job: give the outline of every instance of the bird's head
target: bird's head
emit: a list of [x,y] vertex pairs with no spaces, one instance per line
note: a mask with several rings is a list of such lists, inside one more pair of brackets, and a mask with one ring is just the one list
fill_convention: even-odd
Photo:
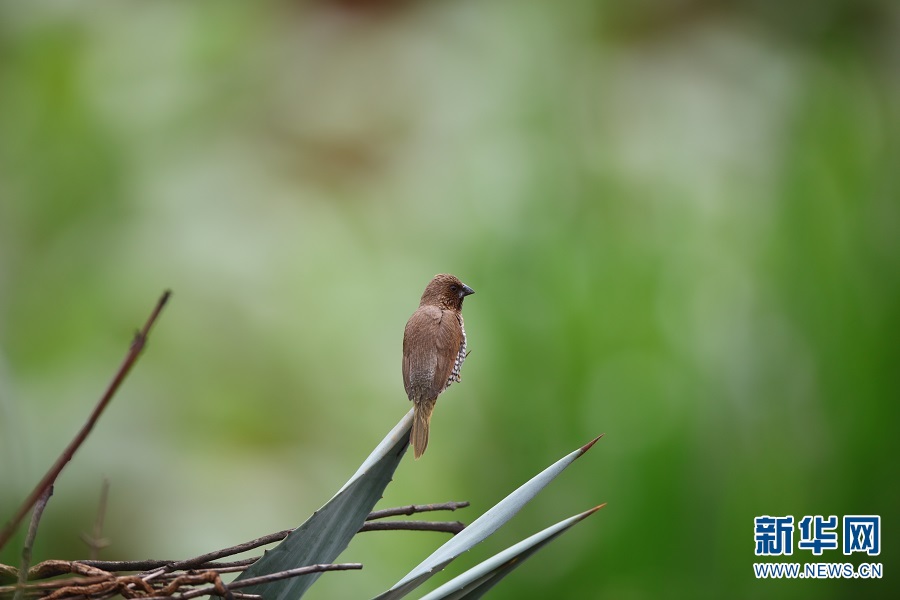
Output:
[[437,274],[429,283],[426,287],[421,299],[420,305],[432,305],[447,309],[461,310],[464,297],[473,294],[474,290],[464,284],[455,276],[448,274]]

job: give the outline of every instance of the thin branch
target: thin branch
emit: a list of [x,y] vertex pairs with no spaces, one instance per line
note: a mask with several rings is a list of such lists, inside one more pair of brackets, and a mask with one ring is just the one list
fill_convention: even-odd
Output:
[[[110,581],[110,574],[87,577],[65,579],[36,583],[31,583],[26,586],[26,591],[28,592],[57,589],[62,587],[81,586],[105,582]],[[16,586],[2,586],[0,589],[0,594],[7,593],[14,590]]]
[[[30,569],[28,576],[30,580],[36,580],[74,573],[84,575],[91,575],[118,572],[126,572],[147,571],[171,565],[175,561],[167,560],[111,561],[102,561],[84,560],[76,561],[48,560],[37,564]],[[197,569],[213,569],[223,572],[231,570],[242,570],[257,560],[259,555],[241,560],[229,562],[211,562],[198,565],[193,568]],[[0,588],[1,593],[4,588]]]
[[93,530],[91,534],[82,534],[81,538],[89,546],[89,558],[92,560],[97,560],[99,555],[99,551],[109,545],[109,541],[102,537],[102,532],[107,506],[109,487],[109,479],[104,477],[102,481],[100,497],[97,514],[94,525]]
[[145,596],[154,593],[154,588],[134,575],[129,575],[114,577],[108,574],[104,577],[63,581],[64,584],[72,584],[60,587],[43,598],[47,600],[59,600],[66,597],[74,596],[80,598],[106,598],[119,593],[128,585],[137,585],[141,587]]
[[450,533],[455,535],[459,533],[465,528],[464,524],[458,521],[454,522],[434,521],[385,521],[383,522],[371,522],[367,523],[359,530],[360,532],[369,531],[406,530],[417,531],[432,531]]
[[[142,600],[148,600],[150,595],[157,593],[156,600],[166,599],[175,600],[213,594],[223,596],[231,593],[229,586],[237,588],[318,572],[361,569],[362,565],[357,563],[313,565],[235,582],[226,585],[221,582],[220,575],[227,572],[242,570],[247,566],[227,568],[207,569],[178,574],[168,573],[160,577],[160,582],[169,581],[164,587],[154,588],[139,577],[134,575],[114,576],[110,573],[89,567],[80,563],[72,562],[68,573],[77,573],[88,576],[27,584],[24,588],[24,592],[31,596],[45,594],[46,598],[60,598],[70,596],[85,598],[105,598],[122,593],[127,587],[135,585],[143,590]],[[205,591],[193,590],[183,595],[174,595],[180,587],[215,581],[216,585],[205,588]],[[18,590],[19,585],[0,586],[0,596]],[[258,599],[257,595],[233,593],[234,598]]]
[[155,569],[162,569],[157,573],[147,573],[148,578],[154,578],[163,573],[194,568],[220,558],[237,554],[277,541],[284,539],[293,530],[285,530],[271,534],[234,546],[211,552],[192,558],[175,562],[172,562],[157,566]]
[[[233,582],[225,586],[228,590],[241,588],[319,572],[350,570],[359,570],[363,568],[362,563],[340,563],[338,564],[319,564],[292,569],[261,576]],[[216,590],[214,586],[208,586],[208,587],[190,591],[180,596],[183,600],[191,598],[208,595]]]
[[110,577],[110,572],[76,561],[54,560],[46,560],[36,565],[29,570],[28,576],[30,580],[44,579],[49,577],[53,577],[58,575],[71,574],[86,576],[90,577],[99,576]]
[[24,517],[35,504],[47,488],[51,486],[85,440],[112,398],[133,366],[144,347],[150,330],[172,293],[168,289],[161,297],[142,330],[137,333],[130,346],[128,353],[109,386],[76,436],[65,449],[56,461],[0,532],[0,549],[2,549],[12,536]]
[[[159,577],[160,583],[168,580],[168,584],[161,588],[155,589],[137,576],[131,575],[113,576],[110,572],[105,572],[77,563],[70,563],[70,570],[60,570],[59,574],[80,572],[80,574],[88,576],[28,584],[23,588],[13,585],[0,587],[0,597],[19,589],[31,596],[45,594],[55,594],[56,596],[73,595],[85,598],[100,598],[119,593],[128,585],[139,585],[147,595],[172,596],[181,586],[220,581],[221,574],[244,570],[248,565],[221,567],[177,574],[169,573]],[[242,594],[246,598],[254,598],[253,594]],[[250,561],[243,561],[248,563],[257,560],[258,556]],[[66,592],[59,592],[63,587]]]
[[[245,561],[237,561],[245,564],[235,564],[226,566],[212,567],[204,567],[187,571],[189,573],[194,573],[206,571],[214,571],[221,574],[226,573],[241,572],[245,570],[254,562],[261,557],[255,557],[251,560]],[[164,581],[168,579],[173,579],[179,576],[177,573],[168,573],[161,575],[158,579],[158,581]],[[211,566],[217,563],[209,563]]]
[[16,591],[13,597],[16,600],[21,600],[24,594],[24,587],[27,582],[28,572],[32,557],[33,545],[36,537],[38,526],[46,505],[53,493],[53,487],[52,485],[43,491],[34,507],[30,524],[27,532],[25,541],[22,552],[22,558],[18,576],[18,583]]
[[365,521],[370,521],[392,516],[409,515],[423,512],[436,511],[454,511],[458,509],[467,507],[471,504],[467,501],[461,502],[452,502],[418,505],[411,505],[374,511],[369,514]]

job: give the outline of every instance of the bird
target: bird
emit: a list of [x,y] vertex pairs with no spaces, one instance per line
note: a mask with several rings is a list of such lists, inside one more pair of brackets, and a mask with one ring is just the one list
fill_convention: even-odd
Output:
[[452,384],[461,380],[460,371],[467,354],[467,344],[463,318],[461,313],[464,297],[475,293],[473,289],[461,282],[456,276],[449,274],[437,274],[427,285],[421,297],[419,306],[408,320],[404,330],[402,370],[405,390],[409,400],[413,402],[414,414],[410,438],[416,460],[421,457],[428,444],[430,420],[438,396]]

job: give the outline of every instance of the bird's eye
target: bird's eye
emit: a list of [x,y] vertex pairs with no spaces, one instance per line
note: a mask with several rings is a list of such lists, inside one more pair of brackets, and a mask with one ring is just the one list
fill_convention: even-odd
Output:
[[456,284],[452,284],[450,287],[451,291],[456,292],[457,292],[459,288],[458,287]]

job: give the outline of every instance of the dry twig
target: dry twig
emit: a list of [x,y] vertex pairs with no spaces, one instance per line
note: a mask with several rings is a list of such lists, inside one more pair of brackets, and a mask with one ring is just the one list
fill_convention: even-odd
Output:
[[371,512],[365,520],[370,521],[392,516],[409,515],[423,512],[438,511],[454,511],[458,509],[467,507],[471,504],[467,501],[453,502],[439,503],[420,505],[411,505],[400,507],[385,509]]
[[[231,590],[262,583],[319,572],[362,569],[362,565],[358,563],[339,564],[319,564],[283,571],[228,584],[223,583],[220,576],[225,570],[211,569],[178,574],[160,578],[157,587],[138,575],[123,575],[117,576],[95,569],[72,568],[72,572],[81,571],[91,573],[91,576],[25,585],[23,589],[29,596],[42,596],[43,600],[62,600],[66,598],[106,598],[117,593],[127,598],[184,600],[213,594],[227,598],[231,594]],[[0,587],[0,595],[16,589],[17,585]],[[194,587],[206,583],[213,584],[200,588]],[[244,598],[253,596],[243,593]]]
[[457,521],[453,522],[433,521],[388,521],[384,522],[368,522],[363,525],[359,532],[370,531],[404,530],[417,531],[432,531],[456,534],[462,531],[465,527],[464,523]]
[[76,436],[63,451],[56,461],[0,532],[0,550],[8,542],[24,517],[45,491],[51,486],[85,440],[108,404],[135,363],[146,343],[149,332],[172,293],[167,290],[161,297],[144,326],[135,336],[124,360],[107,389],[94,408],[88,419]]
[[[313,573],[342,570],[358,570],[363,568],[362,563],[341,563],[337,564],[320,564],[292,569],[257,577],[249,578],[244,580],[233,582],[225,586],[228,590],[241,588],[279,580]],[[211,587],[207,587],[191,591],[180,596],[181,600],[202,596],[209,595],[215,590]],[[158,598],[146,599],[149,600],[162,600]]]
[[24,594],[24,587],[27,582],[27,577],[32,556],[33,545],[35,540],[39,523],[46,505],[53,493],[53,487],[52,485],[43,491],[34,507],[31,520],[22,552],[22,558],[18,575],[17,588],[13,597],[16,600],[21,600]]

